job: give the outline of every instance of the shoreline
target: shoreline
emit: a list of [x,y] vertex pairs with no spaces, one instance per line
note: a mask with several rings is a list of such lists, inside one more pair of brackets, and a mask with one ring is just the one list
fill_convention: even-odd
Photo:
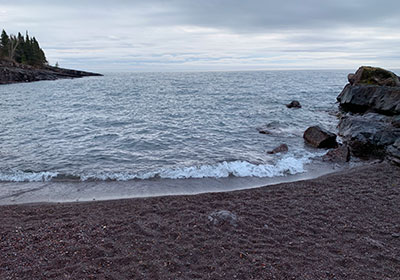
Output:
[[279,184],[315,179],[322,176],[339,172],[346,169],[364,165],[369,165],[373,162],[357,163],[338,165],[322,164],[318,163],[309,164],[304,172],[282,176],[264,177],[213,177],[172,179],[168,178],[138,179],[122,181],[116,180],[95,180],[85,181],[69,180],[61,181],[55,180],[36,182],[18,182],[8,181],[0,182],[0,205],[16,205],[36,203],[59,203],[80,202],[101,201],[125,199],[170,196],[195,195],[207,193],[229,192],[243,190],[249,190],[262,187],[267,187]]
[[[315,179],[285,183],[254,189],[194,195],[171,196],[73,203],[48,203],[0,206],[1,227],[0,278],[5,279],[59,278],[78,279],[177,279],[235,279],[285,279],[293,277],[297,279],[394,279],[400,270],[400,168],[384,162],[329,174]],[[215,224],[209,218],[212,213],[221,210],[231,211],[238,219],[232,223],[228,221]]]

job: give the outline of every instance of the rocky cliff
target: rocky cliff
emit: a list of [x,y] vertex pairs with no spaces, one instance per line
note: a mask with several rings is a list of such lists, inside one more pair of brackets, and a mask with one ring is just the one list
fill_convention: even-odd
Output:
[[399,78],[392,72],[380,68],[363,66],[359,68],[355,74],[349,74],[348,78],[349,82],[337,98],[341,109],[343,113],[339,123],[339,134],[349,146],[352,154],[356,156],[364,158],[377,157],[381,158],[385,157],[396,163],[400,163],[400,85]]
[[49,66],[45,66],[38,68],[26,65],[20,64],[6,60],[0,60],[0,84],[5,84],[25,82],[30,82],[44,80],[53,80],[69,78],[77,78],[89,76],[102,76],[101,74],[67,69]]

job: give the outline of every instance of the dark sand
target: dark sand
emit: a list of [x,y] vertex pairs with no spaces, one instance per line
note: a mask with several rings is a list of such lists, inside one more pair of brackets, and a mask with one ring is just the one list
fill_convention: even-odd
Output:
[[[381,279],[400,279],[400,168],[382,163],[325,176],[317,179],[283,184],[256,189],[224,193],[148,198],[82,203],[48,204],[12,206],[0,206],[0,279]],[[208,220],[208,215],[215,210],[230,210],[238,216],[237,227],[230,224],[214,225]]]

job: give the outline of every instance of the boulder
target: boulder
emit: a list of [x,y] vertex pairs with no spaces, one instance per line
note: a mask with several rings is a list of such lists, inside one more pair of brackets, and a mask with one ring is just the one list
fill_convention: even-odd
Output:
[[281,144],[281,145],[277,147],[272,150],[267,152],[269,154],[284,153],[286,153],[288,150],[288,146],[285,144]]
[[400,87],[386,87],[374,85],[355,85],[347,84],[337,98],[340,106],[344,111],[356,113],[375,112],[390,115],[396,115],[400,114]]
[[302,107],[299,101],[295,100],[292,101],[288,104],[285,106],[288,108],[300,108]]
[[318,126],[312,126],[307,129],[304,133],[303,137],[306,143],[314,147],[319,148],[335,148],[339,145],[338,144],[336,140],[336,135]]
[[386,151],[388,160],[393,163],[400,166],[400,138],[398,138],[392,145],[388,146]]
[[390,117],[374,113],[369,113],[364,115],[347,115],[341,118],[338,125],[339,131],[339,135],[343,137],[345,142],[350,146],[351,153],[358,157],[364,158],[375,157],[384,157],[386,147],[392,145],[400,135],[400,129],[394,127],[391,123],[391,119]]
[[391,121],[391,123],[394,127],[399,128],[400,128],[400,115],[396,115],[398,116],[394,116]]
[[348,146],[346,145],[342,145],[337,148],[329,151],[322,157],[323,161],[331,162],[340,163],[348,162],[350,159],[350,150]]
[[396,86],[400,86],[399,77],[392,72],[381,68],[368,66],[361,66],[356,72],[355,74],[348,74],[348,78],[350,85],[370,85],[387,86],[391,87]]

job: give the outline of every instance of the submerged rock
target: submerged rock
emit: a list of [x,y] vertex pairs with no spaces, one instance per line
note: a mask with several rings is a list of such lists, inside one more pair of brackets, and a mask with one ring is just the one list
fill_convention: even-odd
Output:
[[306,143],[316,148],[335,148],[339,145],[338,144],[336,140],[336,134],[330,132],[318,126],[312,126],[307,129],[304,133],[303,137]]
[[233,213],[229,211],[225,210],[218,210],[220,211],[215,211],[211,213],[208,217],[208,220],[215,226],[219,226],[223,225],[228,224],[235,227],[237,226],[237,216]]
[[342,145],[337,148],[329,151],[322,157],[323,161],[331,162],[340,163],[348,162],[350,159],[350,150],[348,146],[346,145]]
[[300,108],[302,107],[299,101],[295,100],[292,101],[288,104],[285,106],[288,108]]
[[269,154],[284,153],[286,153],[288,150],[288,146],[285,144],[281,144],[281,145],[277,147],[272,150],[267,152]]

